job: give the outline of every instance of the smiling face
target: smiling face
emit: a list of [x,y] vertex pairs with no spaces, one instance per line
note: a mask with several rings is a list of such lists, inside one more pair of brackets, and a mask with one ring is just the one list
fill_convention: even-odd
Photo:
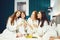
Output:
[[42,17],[42,16],[41,12],[38,12],[38,15],[37,15],[40,20]]
[[31,17],[35,18],[35,12],[32,12],[32,13]]
[[22,12],[18,11],[17,10],[16,17],[19,17],[21,13]]
[[31,17],[32,19],[36,19],[37,17],[37,12],[35,11],[33,11]]
[[21,18],[23,18],[24,20],[25,16],[25,12],[22,12],[21,14]]

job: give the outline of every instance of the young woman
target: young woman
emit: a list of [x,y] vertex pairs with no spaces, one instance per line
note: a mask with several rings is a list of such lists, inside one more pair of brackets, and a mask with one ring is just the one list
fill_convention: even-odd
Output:
[[37,11],[33,11],[30,18],[28,18],[27,23],[28,21],[28,26],[27,33],[31,34],[35,34],[38,27],[38,23],[37,16]]
[[49,24],[49,22],[45,14],[45,12],[39,11],[37,17],[39,22],[38,25],[38,31],[37,29],[38,36],[42,37],[44,34],[48,29],[48,27],[47,27]]
[[26,17],[25,19],[26,15],[24,11],[22,11],[21,16],[21,17],[18,21],[19,24],[20,22],[20,26],[18,26],[18,30],[17,37],[21,37],[25,35],[23,34],[26,34],[25,30],[26,31],[27,24]]
[[46,15],[44,11],[39,11],[38,14],[39,25],[38,30],[39,36],[42,37],[42,40],[50,40],[48,39],[52,36],[56,36],[56,31],[51,29],[51,25],[50,27],[49,22]]
[[11,15],[8,19],[7,23],[6,28],[3,32],[4,33],[0,34],[0,39],[3,40],[13,40],[11,39],[16,40],[15,37],[16,39],[16,32],[17,22],[20,16],[21,12],[19,11],[15,11],[17,12],[13,13],[13,15]]

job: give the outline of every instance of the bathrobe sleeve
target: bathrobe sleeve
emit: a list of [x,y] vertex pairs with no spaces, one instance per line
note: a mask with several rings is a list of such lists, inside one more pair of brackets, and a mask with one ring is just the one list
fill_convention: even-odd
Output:
[[10,31],[16,31],[16,22],[14,22],[14,25],[11,25],[11,18],[9,18],[7,23],[6,28]]

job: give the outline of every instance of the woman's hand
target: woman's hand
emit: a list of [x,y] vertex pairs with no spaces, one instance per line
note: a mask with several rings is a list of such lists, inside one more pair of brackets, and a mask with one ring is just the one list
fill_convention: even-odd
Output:
[[50,37],[50,39],[48,40],[54,40],[54,37]]
[[22,25],[25,27],[27,27],[27,24],[25,23]]
[[23,37],[23,34],[17,33],[16,36],[16,38],[21,37]]

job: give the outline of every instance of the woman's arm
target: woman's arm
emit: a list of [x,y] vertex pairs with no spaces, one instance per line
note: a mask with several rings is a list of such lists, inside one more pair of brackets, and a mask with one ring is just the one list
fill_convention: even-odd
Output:
[[11,24],[11,17],[9,17],[7,23],[6,28],[10,31],[15,31],[16,29],[16,24],[12,25]]
[[49,23],[46,21],[44,21],[43,30],[44,34],[49,30],[51,26],[47,24]]

